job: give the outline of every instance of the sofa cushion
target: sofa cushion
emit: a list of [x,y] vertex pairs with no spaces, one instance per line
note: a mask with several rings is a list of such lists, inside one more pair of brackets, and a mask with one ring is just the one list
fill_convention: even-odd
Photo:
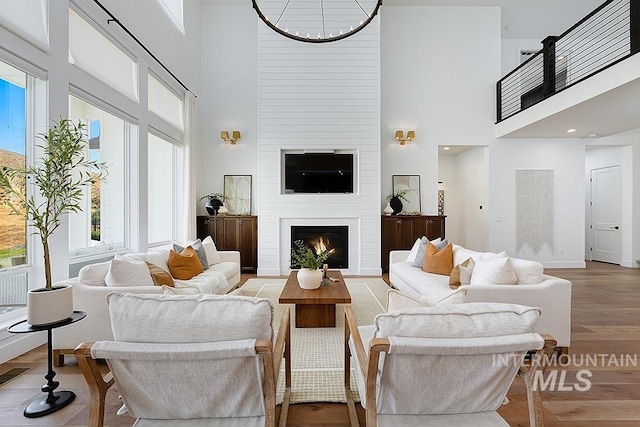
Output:
[[463,262],[456,265],[451,272],[449,279],[449,285],[451,289],[456,289],[462,285],[469,285],[470,283],[473,270],[475,264],[472,258],[468,258]]
[[391,336],[437,338],[458,338],[500,336],[527,333],[533,331],[541,312],[538,308],[512,304],[481,302],[445,305],[434,307],[401,310],[377,315],[374,320],[376,330],[375,337],[387,337]]
[[403,262],[393,263],[393,273],[398,276],[398,278],[415,289],[417,294],[442,293],[452,290],[448,287],[449,276],[427,273],[418,268],[412,267],[411,263]]
[[219,272],[223,273],[226,278],[230,279],[238,273],[241,267],[235,262],[226,262],[222,262],[215,264],[210,267],[210,270]]
[[106,261],[108,262],[104,262],[86,265],[81,268],[78,274],[78,281],[83,284],[91,286],[105,286],[105,278],[108,272],[111,265],[111,261]]
[[470,285],[489,285],[493,284],[508,285],[515,285],[518,280],[511,265],[510,258],[507,257],[501,258],[486,260],[482,259],[476,262],[472,273]]
[[149,270],[144,262],[134,260],[130,261],[118,258],[114,258],[110,263],[109,269],[105,277],[105,282],[106,286],[154,286]]
[[396,311],[396,310],[413,308],[432,307],[441,305],[456,304],[463,303],[466,295],[466,288],[461,288],[453,291],[450,290],[444,293],[432,294],[417,296],[410,296],[392,288],[388,290],[387,308],[386,312]]
[[142,260],[149,263],[153,264],[161,268],[167,272],[171,271],[168,266],[169,249],[165,248],[154,248],[148,252],[140,254]]
[[273,304],[268,299],[227,295],[170,295],[128,294],[113,292],[107,298],[114,337],[116,341],[172,343],[201,342],[213,342],[229,340],[256,339],[272,341]]
[[449,276],[453,268],[453,244],[447,244],[444,248],[439,249],[429,241],[424,255],[424,261],[422,269],[424,271],[430,273],[445,275]]
[[[189,246],[193,248],[203,268],[203,270],[207,270],[209,268],[209,264],[205,250],[205,249],[200,239],[198,239],[189,245]],[[172,248],[178,253],[182,253],[185,248],[181,246],[174,243]]]
[[166,271],[158,266],[147,262],[146,264],[151,276],[154,285],[160,286],[164,285],[172,287],[174,286],[174,281],[170,274]]
[[211,237],[212,236],[207,236],[202,242],[206,255],[207,261],[209,266],[215,265],[223,262],[217,250],[215,243]]
[[179,254],[172,250],[169,253],[168,265],[172,276],[177,279],[188,280],[204,271],[195,251],[190,245]]

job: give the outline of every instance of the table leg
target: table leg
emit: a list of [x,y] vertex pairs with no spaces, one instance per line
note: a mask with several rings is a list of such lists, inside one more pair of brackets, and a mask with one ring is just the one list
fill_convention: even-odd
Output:
[[75,398],[75,394],[71,391],[65,391],[53,392],[59,386],[59,382],[53,380],[56,374],[53,368],[52,329],[48,329],[47,333],[48,367],[48,371],[44,378],[48,381],[41,389],[41,391],[47,393],[47,396],[34,401],[28,405],[24,412],[24,416],[28,418],[34,418],[44,416],[63,408],[72,402]]

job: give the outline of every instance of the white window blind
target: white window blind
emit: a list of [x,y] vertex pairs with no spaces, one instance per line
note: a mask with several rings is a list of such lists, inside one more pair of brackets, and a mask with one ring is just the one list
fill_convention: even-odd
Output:
[[148,102],[149,110],[180,129],[184,131],[183,116],[183,100],[152,75],[148,74]]
[[0,23],[15,33],[29,41],[37,45],[48,48],[49,44],[48,15],[48,0],[0,0]]

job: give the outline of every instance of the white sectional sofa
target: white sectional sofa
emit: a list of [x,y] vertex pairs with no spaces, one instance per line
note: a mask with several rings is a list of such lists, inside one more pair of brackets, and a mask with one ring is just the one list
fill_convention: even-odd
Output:
[[[129,284],[125,286],[107,286],[105,280],[110,268],[110,262],[87,265],[80,270],[78,277],[62,281],[56,284],[72,284],[74,309],[84,311],[88,314],[84,320],[53,331],[54,362],[57,367],[64,363],[64,354],[72,354],[77,345],[83,342],[88,342],[113,339],[106,297],[110,292],[123,292],[141,294],[161,294],[168,291],[179,293],[226,294],[240,283],[240,251],[216,251],[219,256],[215,264],[210,264],[207,270],[188,280],[174,279],[175,288],[171,289],[162,286]],[[169,256],[169,248],[159,248],[146,253],[128,254],[118,258],[150,262],[167,270],[166,261]]]
[[[536,328],[536,332],[551,334],[557,341],[557,345],[560,351],[566,352],[570,344],[571,322],[571,281],[541,273],[543,267],[539,264],[539,277],[536,281],[530,268],[524,268],[523,265],[532,265],[529,261],[511,258],[514,273],[518,278],[518,283],[513,285],[499,284],[463,285],[467,290],[466,302],[494,302],[511,303],[542,308],[542,314]],[[411,262],[407,262],[409,250],[390,251],[389,278],[392,286],[409,295],[420,295],[450,292],[449,276],[424,272],[419,268],[413,267]],[[453,266],[457,265],[469,258],[481,258],[485,253],[473,251],[453,244]],[[522,281],[536,284],[523,284]]]

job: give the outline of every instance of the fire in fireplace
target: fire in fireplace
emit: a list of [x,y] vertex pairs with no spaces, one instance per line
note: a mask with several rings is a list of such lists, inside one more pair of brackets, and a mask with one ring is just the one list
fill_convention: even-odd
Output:
[[[296,240],[302,240],[306,246],[318,253],[324,250],[333,250],[333,251],[327,262],[329,268],[338,269],[344,269],[348,268],[348,226],[291,226],[291,248]],[[300,268],[296,265],[292,265],[292,268]]]

